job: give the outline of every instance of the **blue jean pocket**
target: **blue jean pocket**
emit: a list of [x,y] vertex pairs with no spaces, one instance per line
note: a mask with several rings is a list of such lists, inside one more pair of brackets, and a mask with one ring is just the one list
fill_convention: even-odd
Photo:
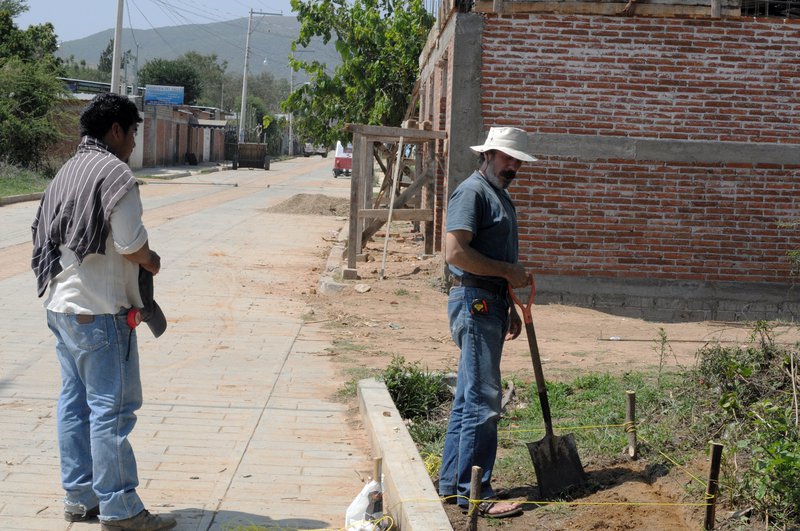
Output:
[[70,334],[70,338],[76,348],[86,352],[91,352],[105,348],[109,346],[109,339],[107,331],[105,327],[105,320],[96,318],[92,322],[80,323],[77,315],[69,317]]

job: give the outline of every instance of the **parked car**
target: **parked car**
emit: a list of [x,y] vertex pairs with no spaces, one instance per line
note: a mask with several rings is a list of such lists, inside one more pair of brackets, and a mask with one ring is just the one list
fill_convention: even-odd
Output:
[[328,147],[321,145],[316,145],[312,143],[305,143],[303,155],[306,157],[313,155],[320,155],[323,157],[328,157]]
[[345,148],[340,141],[337,141],[335,153],[333,172],[335,178],[343,174],[347,175],[351,175],[352,169],[352,144],[349,142]]

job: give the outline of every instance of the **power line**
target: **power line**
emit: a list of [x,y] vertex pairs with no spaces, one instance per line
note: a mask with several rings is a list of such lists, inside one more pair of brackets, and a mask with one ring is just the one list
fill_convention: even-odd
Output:
[[147,22],[150,27],[158,36],[164,43],[168,47],[169,47],[176,56],[180,55],[155,27],[153,25],[144,13],[139,7],[136,3],[135,0],[131,0],[134,6],[141,15]]

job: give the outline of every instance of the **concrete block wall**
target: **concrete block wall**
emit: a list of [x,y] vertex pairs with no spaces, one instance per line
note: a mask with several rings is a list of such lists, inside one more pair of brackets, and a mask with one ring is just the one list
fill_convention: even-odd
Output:
[[796,96],[800,80],[800,23],[775,19],[710,19],[589,16],[550,14],[487,15],[482,36],[481,112],[484,126],[515,125],[551,141],[536,145],[542,161],[525,167],[512,189],[520,215],[523,260],[544,275],[744,282],[788,283],[790,266],[786,252],[800,247],[798,229],[783,225],[800,217],[800,99]]

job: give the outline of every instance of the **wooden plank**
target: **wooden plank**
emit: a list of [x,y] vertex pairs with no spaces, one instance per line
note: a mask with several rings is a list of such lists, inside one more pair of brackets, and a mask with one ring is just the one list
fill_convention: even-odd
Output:
[[[433,221],[433,209],[422,209],[400,208],[393,210],[392,219],[399,221]],[[361,209],[358,213],[358,217],[363,219],[388,220],[389,210],[385,208],[377,209]]]
[[[422,189],[422,187],[430,181],[432,177],[431,168],[428,168],[423,176],[416,180],[394,200],[394,208],[400,208],[412,197]],[[382,220],[375,220],[366,227],[362,234],[362,244],[370,239],[386,222]]]
[[448,134],[444,131],[430,131],[422,129],[413,129],[394,127],[365,125],[363,124],[347,124],[344,130],[357,134],[362,134],[370,141],[384,138],[388,141],[396,142],[399,137],[403,137],[405,143],[416,143],[429,140],[442,139],[446,139]]

